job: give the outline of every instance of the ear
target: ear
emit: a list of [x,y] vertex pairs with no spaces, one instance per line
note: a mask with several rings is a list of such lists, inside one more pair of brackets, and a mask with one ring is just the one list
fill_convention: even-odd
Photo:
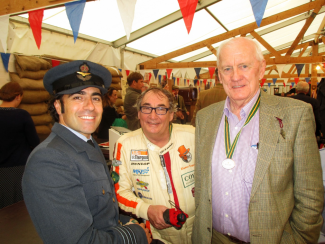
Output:
[[262,60],[260,64],[260,68],[259,79],[262,79],[264,77],[265,73],[266,65],[266,61],[264,60]]
[[56,110],[58,115],[59,115],[63,114],[61,112],[61,105],[60,100],[56,100],[54,103],[54,106]]
[[221,84],[223,84],[221,77],[221,73],[220,70],[222,69],[219,69],[218,75],[218,79]]

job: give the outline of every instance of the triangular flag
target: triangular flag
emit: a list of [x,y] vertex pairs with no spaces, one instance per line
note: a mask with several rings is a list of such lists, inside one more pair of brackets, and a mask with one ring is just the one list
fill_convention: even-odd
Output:
[[52,67],[55,67],[59,65],[61,63],[59,62],[61,61],[52,59],[51,62],[52,63]]
[[177,79],[177,84],[179,87],[179,76]]
[[280,78],[282,75],[283,68],[284,68],[286,64],[280,64],[276,65]]
[[197,79],[194,79],[194,85],[195,87],[197,83]]
[[124,70],[126,71],[126,75],[129,76],[130,72],[130,70]]
[[202,85],[202,82],[204,81],[200,80],[200,85]]
[[151,71],[148,75],[149,77],[149,82],[150,82],[152,75]]
[[166,80],[166,75],[163,75],[163,80]]
[[189,84],[189,80],[187,80],[188,86]]
[[284,81],[283,83],[284,87],[286,87],[286,83]]
[[166,69],[168,79],[170,79],[170,76],[173,69]]
[[297,84],[299,82],[299,78],[297,77],[295,77],[294,80],[295,80],[295,84]]
[[184,79],[184,87],[186,84],[186,79]]
[[126,31],[127,40],[129,40],[133,22],[135,9],[135,5],[137,1],[138,0],[117,0],[117,2],[120,14],[124,27],[125,33]]
[[205,86],[207,82],[207,79],[204,79],[203,82]]
[[215,69],[217,68],[213,67],[208,67],[210,75],[211,80],[212,79],[215,72]]
[[263,18],[263,17],[268,0],[250,0],[250,1],[254,15],[258,28],[259,27]]
[[161,75],[158,75],[159,84],[161,84]]
[[273,79],[273,81],[274,86],[277,80],[277,78],[273,78],[272,81]]
[[28,21],[29,19],[30,26],[32,30],[35,41],[38,48],[39,49],[40,49],[41,41],[42,35],[41,37],[42,32],[42,28],[41,30],[42,25],[42,21],[44,14],[44,9],[41,9],[37,10],[28,12],[29,16]]
[[271,84],[272,83],[268,83],[268,87],[270,88]]
[[158,76],[159,69],[154,69],[153,71],[155,78],[156,80],[157,78],[157,74]]
[[176,77],[173,77],[173,82],[175,86],[175,83]]
[[260,85],[261,85],[262,88],[266,80],[264,77],[261,81]]
[[140,70],[139,72],[144,78],[145,74],[145,70]]
[[10,53],[1,53],[1,56],[4,67],[7,72],[8,72],[8,67],[10,55]]
[[302,70],[304,66],[304,64],[295,64],[297,70],[298,76],[299,77]]
[[197,79],[201,78],[200,77],[200,72],[201,68],[194,68],[196,73]]
[[182,78],[186,78],[185,77],[187,70],[188,69],[182,69],[180,70],[181,72]]
[[294,86],[290,85],[290,89],[292,89],[292,87]]
[[122,72],[122,69],[117,69],[121,72]]
[[192,23],[198,0],[178,0],[178,1],[182,14],[188,34],[189,34],[192,26]]
[[311,78],[307,77],[305,78],[305,79],[308,84],[310,79]]
[[322,77],[317,77],[318,83],[321,81]]
[[69,20],[70,25],[73,32],[74,40],[74,42],[76,42],[78,35],[81,21],[83,14],[86,1],[87,0],[78,0],[80,1],[65,3],[66,13]]
[[291,86],[293,87],[295,83],[296,82],[291,82]]
[[9,19],[9,15],[3,15],[5,16],[0,16],[0,40],[2,44],[3,49],[6,54],[7,51],[7,39],[8,35]]

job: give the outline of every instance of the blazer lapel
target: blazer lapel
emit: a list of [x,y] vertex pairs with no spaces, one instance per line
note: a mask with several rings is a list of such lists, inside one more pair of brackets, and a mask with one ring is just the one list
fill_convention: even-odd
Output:
[[281,129],[279,122],[277,118],[283,120],[284,114],[278,107],[279,100],[275,99],[271,96],[261,91],[261,102],[259,110],[259,150],[256,165],[250,199],[252,199],[261,183],[266,172],[268,168],[275,151],[280,134]]

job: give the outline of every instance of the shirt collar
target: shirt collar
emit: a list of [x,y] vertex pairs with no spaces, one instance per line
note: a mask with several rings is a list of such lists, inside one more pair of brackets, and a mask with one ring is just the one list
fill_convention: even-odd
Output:
[[[258,90],[252,99],[241,109],[240,113],[241,119],[246,118],[246,117],[249,113],[257,100],[260,94],[260,89],[258,89]],[[224,108],[224,113],[229,119],[230,114],[234,114],[230,111],[230,100],[228,96],[227,96]]]
[[[62,124],[60,124],[69,130],[74,134],[84,141],[87,142],[89,139],[83,135],[76,131]],[[92,137],[91,135],[90,140],[94,141],[93,140]]]

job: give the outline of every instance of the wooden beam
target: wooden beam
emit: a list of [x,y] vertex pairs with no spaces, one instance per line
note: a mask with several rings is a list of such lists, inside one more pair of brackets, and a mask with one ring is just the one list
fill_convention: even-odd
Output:
[[[312,46],[312,40],[311,42],[307,42],[299,45],[296,47],[296,51],[298,49],[302,49],[306,47],[307,48],[308,46]],[[287,49],[283,49],[276,52],[281,55],[281,54],[286,53],[289,49],[290,48],[285,48]],[[270,54],[268,54],[264,55],[264,57],[265,59],[270,58],[274,56],[271,52]]]
[[[272,78],[276,78],[280,79],[285,78],[289,78],[294,79],[292,78],[297,78],[297,74],[293,74],[283,73],[281,77],[280,76],[276,74],[264,75],[263,79],[264,78],[268,79]],[[319,73],[318,74],[317,73],[315,77],[317,80],[317,77],[325,77],[325,73]],[[298,77],[301,78],[305,78],[309,77],[310,79],[311,75],[302,74]]]
[[[150,63],[152,65],[157,64],[162,62],[184,54],[204,47],[208,44],[212,45],[213,44],[242,34],[246,34],[258,28],[256,22],[254,22],[249,24],[225,33],[207,39],[180,49],[142,63],[145,66]],[[260,26],[261,27],[292,17],[313,9],[321,5],[325,5],[325,0],[318,0],[301,5],[297,7],[283,12],[263,19]]]
[[211,45],[207,45],[208,49],[216,56],[217,56],[217,50]]
[[[26,13],[29,11],[44,8],[63,5],[68,2],[73,2],[77,0],[1,0],[0,3],[0,16],[5,15],[9,15]],[[89,1],[93,1],[95,0],[91,0]]]
[[281,55],[269,44],[259,35],[254,31],[250,32],[250,34],[261,44],[272,54],[276,57],[280,57]]
[[[312,78],[311,79],[311,96],[314,93],[316,93],[318,79],[317,81],[317,71],[316,66],[317,68],[317,62],[314,62],[312,65],[312,69],[311,74]],[[314,43],[314,45],[312,47],[312,57],[314,57],[318,55],[318,43]],[[319,61],[318,63],[320,63]]]
[[291,56],[296,47],[303,37],[313,21],[317,15],[320,10],[322,6],[322,4],[318,3],[320,4],[316,7],[315,8],[313,12],[306,21],[305,25],[303,27],[296,38],[292,45],[289,49],[287,53],[286,52],[286,56]]
[[[156,69],[177,68],[185,68],[206,67],[216,67],[217,65],[216,61],[203,61],[199,62],[189,62],[169,63],[165,63],[155,64],[157,63],[142,64],[140,65],[140,69]],[[283,56],[275,58],[270,58],[266,59],[266,64],[268,65],[283,64],[289,64],[308,63],[321,63],[325,62],[325,56],[303,57],[288,57],[286,56],[282,57]]]
[[[324,27],[325,25],[325,15],[317,31],[317,33],[320,33]],[[319,39],[319,36],[321,35],[316,34],[315,37],[314,41],[316,42],[314,43],[318,43]]]

